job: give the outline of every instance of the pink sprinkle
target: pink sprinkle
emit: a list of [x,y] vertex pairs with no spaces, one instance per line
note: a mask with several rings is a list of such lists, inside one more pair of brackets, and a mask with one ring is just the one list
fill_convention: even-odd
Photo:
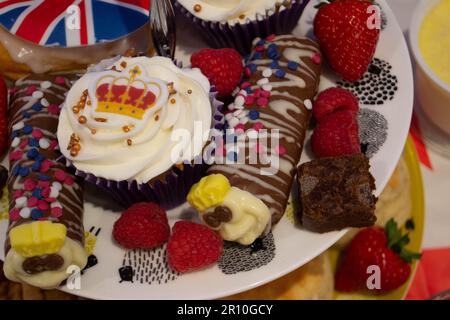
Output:
[[43,200],[39,200],[38,203],[38,209],[42,210],[43,211],[48,210],[49,206],[47,202]]
[[24,149],[28,146],[28,139],[26,138],[19,144],[19,148],[23,150]]
[[261,122],[257,122],[253,124],[253,129],[254,129],[259,132],[262,128],[263,129],[264,126],[263,125]]
[[275,149],[276,153],[281,156],[285,154],[286,152],[286,148],[284,146],[280,145],[278,145]]
[[241,84],[241,89],[245,89],[251,86],[250,82],[246,82],[248,81],[244,82]]
[[263,146],[259,143],[258,142],[255,146],[255,151],[258,153],[260,153],[264,151],[264,146]]
[[67,176],[67,175],[63,170],[59,169],[57,169],[56,171],[55,169],[54,175],[57,180],[61,182],[65,180]]
[[27,202],[27,206],[31,208],[31,207],[35,207],[38,203],[38,198],[34,197],[30,197],[32,198],[29,198]]
[[26,95],[30,96],[37,90],[36,86],[32,85],[31,85],[27,87],[26,90]]
[[38,184],[39,187],[44,188],[50,187],[50,181],[39,181]]
[[245,97],[245,105],[250,105],[254,104],[255,100],[255,97],[253,95],[249,95]]
[[256,88],[258,89],[255,89],[254,93],[255,97],[260,97],[261,95],[262,90],[260,88]]
[[14,151],[9,154],[9,157],[10,161],[18,160],[22,159],[24,153],[20,150],[16,150]]
[[55,83],[60,84],[65,84],[65,78],[61,76],[57,76],[55,79]]
[[44,198],[48,198],[50,194],[50,187],[44,187],[41,193],[41,194]]
[[315,53],[312,57],[312,59],[313,63],[318,64],[322,63],[321,62],[321,55],[319,53]]
[[263,106],[267,106],[269,101],[268,100],[267,98],[262,97],[257,100],[257,105],[263,107]]
[[74,179],[72,177],[68,176],[67,176],[64,181],[64,185],[65,184],[69,186],[72,186],[74,183]]
[[24,181],[24,189],[28,191],[30,191],[34,189],[35,189],[37,184],[35,180],[28,178]]
[[12,95],[19,91],[19,88],[17,87],[13,87],[9,89],[10,94]]
[[265,49],[264,45],[260,45],[262,46],[258,46],[254,49],[256,50],[254,51],[261,52],[265,51]]
[[38,129],[34,129],[32,132],[32,134],[33,138],[40,139],[44,136],[43,135],[42,131]]
[[56,217],[57,218],[62,216],[62,208],[58,207],[55,207],[51,209],[51,215],[52,217]]
[[20,219],[20,213],[19,209],[15,208],[11,210],[10,209],[9,216],[10,220],[12,221],[16,221]]
[[239,124],[234,127],[234,128],[236,132],[236,133],[240,134],[244,132],[245,131],[245,127],[244,124]]
[[266,39],[266,41],[272,42],[275,38],[275,34],[271,34],[273,35],[269,35]]
[[271,96],[271,92],[263,90],[261,92],[261,97],[267,98]]
[[50,143],[50,149],[53,150],[58,146],[58,144],[57,140],[52,140]]
[[14,200],[23,196],[24,192],[22,189],[18,189],[14,191],[13,194],[13,198]]
[[[53,164],[52,162],[47,159],[46,159],[42,161],[40,171],[41,173],[45,173],[50,169]],[[62,179],[61,181],[63,181]]]
[[247,67],[246,67],[244,71],[246,76],[249,77],[250,77],[252,73],[250,69]]
[[52,198],[48,197],[50,198],[45,198],[45,201],[49,203],[53,203],[56,202],[57,199],[56,198]]
[[60,112],[59,106],[55,104],[50,104],[48,107],[48,111],[49,113],[58,115]]

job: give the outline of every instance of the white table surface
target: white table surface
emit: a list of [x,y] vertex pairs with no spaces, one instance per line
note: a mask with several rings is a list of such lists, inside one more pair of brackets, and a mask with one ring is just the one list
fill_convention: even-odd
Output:
[[[450,160],[441,156],[429,149],[428,150],[431,162],[433,166],[433,171],[423,166],[421,166],[424,183],[426,207],[425,229],[424,236],[424,248],[439,247],[446,247],[450,246]],[[415,6],[421,1],[428,1],[426,0],[388,0],[388,2],[394,12],[403,31],[407,35],[409,25]]]

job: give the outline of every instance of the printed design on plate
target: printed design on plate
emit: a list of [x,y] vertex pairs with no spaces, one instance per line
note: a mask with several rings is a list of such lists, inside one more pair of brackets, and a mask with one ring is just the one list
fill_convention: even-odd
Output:
[[177,279],[180,274],[171,270],[167,262],[166,255],[166,244],[157,248],[151,250],[137,249],[127,251],[124,256],[121,269],[119,269],[120,283],[125,282],[137,282],[141,284],[164,284]]
[[271,232],[262,238],[258,238],[251,246],[244,246],[238,243],[225,241],[222,255],[217,265],[224,274],[237,274],[235,273],[250,271],[264,266],[271,262],[275,256],[275,244],[272,232]]
[[361,108],[358,114],[359,132],[361,147],[362,152],[369,158],[376,154],[385,142],[387,140],[388,122],[384,116],[380,113],[374,110],[369,109],[365,108]]
[[381,4],[377,3],[379,2],[374,2],[374,5],[378,7],[379,7],[380,12],[380,16],[381,22],[380,20],[381,26],[380,24],[381,30],[382,30],[386,29],[388,21],[386,14],[382,8]]
[[95,248],[98,236],[101,232],[101,228],[92,226],[89,230],[90,231],[85,231],[84,235],[85,243],[85,250],[88,255],[88,260],[83,272],[90,268],[98,264],[98,260],[94,253]]
[[148,22],[148,15],[150,4],[150,0],[57,0],[43,0],[39,1],[19,0],[10,0],[8,1],[0,1],[0,24],[14,34],[21,38],[43,46],[52,46],[71,47],[95,44],[118,39],[136,30]]
[[337,82],[338,86],[349,90],[358,97],[361,104],[370,105],[382,105],[389,101],[393,100],[398,89],[398,77],[392,73],[392,65],[388,62],[375,57],[361,80],[352,83],[342,80]]

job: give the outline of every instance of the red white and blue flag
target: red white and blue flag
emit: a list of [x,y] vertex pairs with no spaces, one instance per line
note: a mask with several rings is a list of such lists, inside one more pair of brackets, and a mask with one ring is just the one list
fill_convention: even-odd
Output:
[[[134,31],[145,24],[148,20],[150,0],[29,0],[0,0],[0,24],[11,32],[19,37],[40,45],[68,47],[88,45],[118,39]],[[73,14],[78,15],[74,20]],[[75,28],[73,22],[76,21]]]

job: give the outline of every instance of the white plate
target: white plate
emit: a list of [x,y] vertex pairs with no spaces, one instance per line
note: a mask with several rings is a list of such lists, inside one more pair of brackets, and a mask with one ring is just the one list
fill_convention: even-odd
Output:
[[[94,253],[98,259],[98,264],[85,272],[81,279],[81,290],[71,290],[62,286],[62,290],[88,298],[99,299],[212,299],[226,296],[250,289],[275,279],[305,264],[335,243],[346,231],[323,234],[317,234],[295,227],[285,216],[274,229],[273,234],[275,241],[275,256],[271,262],[255,270],[229,275],[225,274],[216,266],[201,271],[180,275],[175,280],[160,284],[148,284],[137,281],[120,283],[118,269],[122,266],[126,252],[112,241],[111,234],[113,224],[121,212],[110,207],[110,199],[90,188],[86,192],[85,215],[85,226],[88,231],[91,227],[102,228],[98,235]],[[377,181],[377,195],[384,188],[400,156],[407,137],[413,105],[413,85],[411,65],[409,55],[403,35],[388,5],[382,0],[381,4],[387,19],[387,28],[382,31],[376,54],[376,57],[386,60],[393,66],[393,72],[397,75],[399,83],[395,98],[384,105],[370,107],[383,114],[389,124],[387,140],[379,151],[371,160],[371,171]],[[176,58],[189,65],[189,54],[207,45],[202,43],[195,31],[190,26],[180,25],[178,35],[179,43]],[[317,1],[311,1],[301,19],[294,33],[298,35],[312,34],[312,22],[316,9],[313,8]],[[192,213],[186,205],[169,212],[172,224],[182,214],[186,216]],[[335,80],[332,76],[324,75],[321,82],[321,89],[332,86]],[[302,161],[309,161],[308,152],[304,152]]]

